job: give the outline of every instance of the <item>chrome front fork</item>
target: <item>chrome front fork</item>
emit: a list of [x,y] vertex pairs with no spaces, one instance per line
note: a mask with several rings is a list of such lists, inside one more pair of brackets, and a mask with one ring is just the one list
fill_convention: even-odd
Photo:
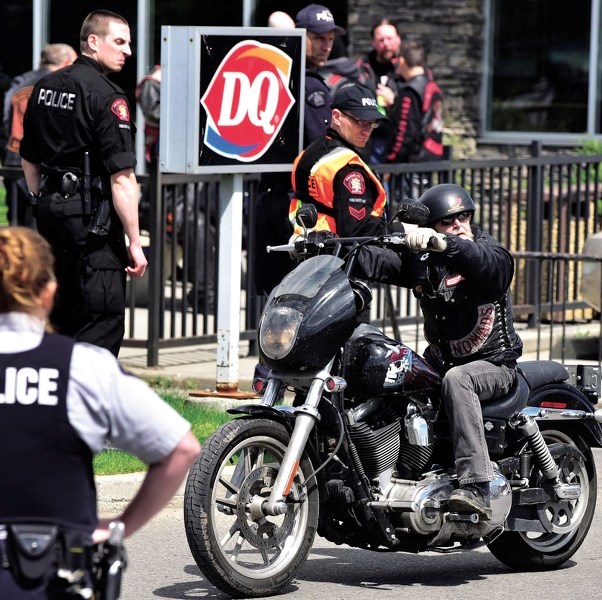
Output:
[[262,503],[261,510],[264,514],[273,516],[286,513],[288,509],[286,498],[291,491],[308,439],[320,416],[317,409],[323,393],[325,381],[330,375],[331,361],[325,369],[316,374],[311,384],[304,404],[295,409],[296,416],[294,429],[280,467],[269,498]]

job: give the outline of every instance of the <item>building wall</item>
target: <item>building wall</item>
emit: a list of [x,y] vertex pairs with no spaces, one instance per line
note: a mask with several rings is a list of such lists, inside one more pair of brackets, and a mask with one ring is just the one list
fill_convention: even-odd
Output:
[[453,158],[460,158],[474,154],[476,150],[476,138],[479,134],[480,125],[479,106],[481,95],[482,59],[484,50],[485,27],[482,0],[383,0],[377,3],[372,0],[348,0],[348,32],[350,53],[356,56],[363,55],[371,51],[370,30],[373,24],[381,18],[388,17],[397,23],[400,33],[422,34],[429,43],[428,64],[444,94],[445,100],[445,142],[453,146]]

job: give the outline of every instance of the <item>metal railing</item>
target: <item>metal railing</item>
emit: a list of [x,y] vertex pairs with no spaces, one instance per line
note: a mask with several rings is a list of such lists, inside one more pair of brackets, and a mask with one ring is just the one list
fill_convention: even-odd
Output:
[[[539,143],[533,143],[530,157],[487,160],[449,160],[435,163],[380,165],[374,167],[389,187],[390,211],[394,211],[397,202],[407,196],[418,197],[428,186],[453,181],[469,190],[477,206],[475,221],[511,250],[516,257],[517,265],[513,289],[515,312],[532,329],[539,327],[553,313],[553,322],[590,320],[598,316],[578,297],[582,261],[599,259],[579,255],[586,237],[599,229],[602,219],[601,155],[545,155]],[[127,330],[124,346],[147,348],[147,366],[157,366],[160,349],[217,342],[216,311],[219,274],[217,268],[221,235],[218,210],[220,181],[218,177],[153,173],[149,176],[140,176],[142,221],[148,233],[149,270],[144,279],[128,282]],[[253,285],[255,222],[259,175],[244,176],[244,224],[241,259],[241,340],[251,340],[250,348],[253,352],[257,324],[264,300],[255,293]],[[374,324],[395,328],[410,326],[420,332],[420,317],[417,305],[410,291],[379,286],[376,290],[372,316]],[[0,168],[0,175],[14,179],[20,170]]]

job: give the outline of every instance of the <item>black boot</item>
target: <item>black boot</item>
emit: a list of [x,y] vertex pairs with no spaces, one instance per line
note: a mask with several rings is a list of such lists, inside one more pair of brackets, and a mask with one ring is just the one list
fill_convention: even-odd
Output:
[[478,482],[464,485],[453,491],[450,497],[449,505],[450,511],[461,513],[476,513],[484,520],[490,520],[492,513],[490,506],[489,482]]

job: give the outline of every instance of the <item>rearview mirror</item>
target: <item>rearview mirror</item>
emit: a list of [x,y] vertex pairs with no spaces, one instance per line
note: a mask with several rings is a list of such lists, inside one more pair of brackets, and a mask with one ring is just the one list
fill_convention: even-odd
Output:
[[399,203],[395,218],[398,218],[402,222],[410,224],[423,225],[428,222],[430,214],[429,208],[417,201],[407,198]]
[[298,224],[305,229],[310,229],[314,227],[317,222],[317,218],[318,214],[317,209],[313,204],[304,204],[296,211],[295,219]]

